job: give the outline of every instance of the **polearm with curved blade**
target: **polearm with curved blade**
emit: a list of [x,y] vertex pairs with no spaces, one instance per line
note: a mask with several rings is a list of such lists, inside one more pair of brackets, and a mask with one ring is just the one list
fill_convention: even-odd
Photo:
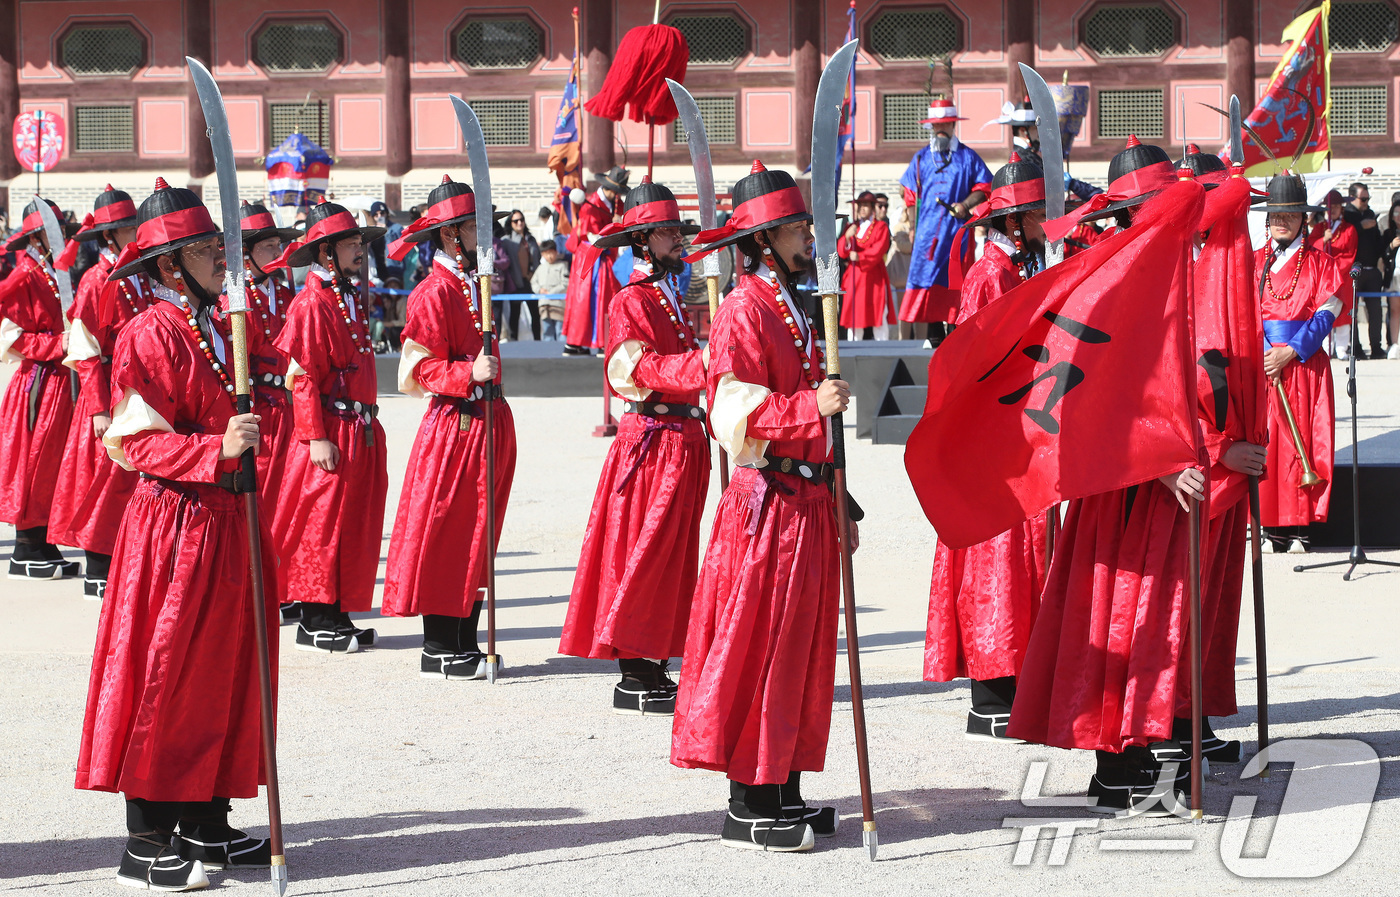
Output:
[[[269,815],[269,841],[271,853],[271,879],[279,896],[285,893],[288,881],[284,850],[276,756],[275,718],[272,700],[271,678],[254,453],[251,448],[242,455],[236,490],[243,494],[253,592],[253,613],[256,638],[261,716],[261,729]],[[227,116],[220,90],[207,68],[195,58],[186,57],[202,108],[213,153],[220,194],[224,244],[227,258],[242,260],[243,255],[238,186]],[[229,264],[225,276],[225,289],[228,299],[236,406],[238,414],[251,414],[252,406],[246,333],[248,308],[243,264]]]
[[[1257,701],[1258,751],[1262,753],[1269,743],[1269,719],[1262,548],[1261,513],[1259,475],[1248,475],[1253,605],[1255,625]],[[1243,124],[1239,97],[1232,94],[1229,107],[1230,145],[1230,159],[1232,168],[1243,170],[1245,160],[1243,146]],[[1260,779],[1269,780],[1269,769],[1266,762],[1260,770]]]
[[[696,185],[698,213],[702,230],[709,231],[716,227],[717,207],[710,148],[698,104],[683,85],[668,78],[667,83],[685,129]],[[718,255],[709,252],[703,259],[703,269],[706,280],[711,326],[717,313],[719,304],[719,281],[721,273]],[[727,456],[724,448],[719,447],[721,491],[727,489],[729,477]]]
[[[837,244],[836,203],[836,159],[846,83],[859,42],[850,40],[831,57],[820,78],[815,101],[811,155],[814,256],[822,299],[826,341],[825,352],[828,379],[840,379],[838,340],[840,266]],[[834,492],[841,556],[844,615],[851,686],[851,694],[863,817],[863,840],[872,862],[877,855],[878,839],[874,813],[860,666],[850,533],[850,521],[846,484],[843,415],[839,412],[828,419],[833,446]]]
[[[1035,114],[1040,141],[1046,203],[1045,220],[1057,219],[1065,214],[1064,159],[1061,134],[1056,106],[1048,85],[1038,72],[1024,63],[1019,64],[1026,91]],[[1046,511],[1045,574],[1047,579],[1054,552],[1060,511],[1057,505]],[[1047,269],[1063,262],[1065,253],[1064,240],[1049,242],[1045,248],[1045,264]]]
[[[65,246],[64,232],[47,201],[37,193],[34,194],[36,208],[41,219],[48,246],[48,259],[59,294],[62,320],[66,329],[69,325],[69,313],[74,301],[70,270],[58,268],[57,261]],[[80,384],[77,372],[74,370],[69,372],[72,399],[76,403],[80,390]]]
[[[476,114],[464,100],[454,94],[451,98],[465,145],[477,210],[477,273],[481,306],[483,353],[492,355],[494,337],[491,292],[491,279],[494,273],[493,212],[490,173],[483,132]],[[494,419],[496,383],[483,386],[485,455],[487,490],[486,514],[487,580],[486,615],[487,619],[487,646],[486,669],[488,682],[495,683],[500,671],[500,659],[496,651],[495,596],[496,526],[496,497]]]

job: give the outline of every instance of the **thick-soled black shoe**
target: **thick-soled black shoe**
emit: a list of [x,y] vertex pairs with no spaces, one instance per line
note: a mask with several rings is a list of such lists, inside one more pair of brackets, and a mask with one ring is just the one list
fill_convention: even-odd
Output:
[[421,678],[440,679],[476,680],[486,678],[485,654],[471,653],[461,654],[424,648],[421,658],[420,673]]
[[832,837],[836,835],[839,828],[839,813],[835,807],[821,807],[809,806],[804,802],[797,805],[786,805],[782,807],[783,817],[787,820],[805,822],[817,837]]
[[675,711],[676,692],[652,682],[630,676],[626,676],[614,689],[614,713],[626,715],[659,716],[673,716]]
[[1157,745],[1162,755],[1172,757],[1164,762],[1157,760],[1152,750],[1140,747],[1130,747],[1121,754],[1098,751],[1098,767],[1087,790],[1090,801],[1089,809],[1096,812],[1136,816],[1140,815],[1157,817],[1184,814],[1190,802],[1184,790],[1189,784],[1189,757],[1183,759],[1178,750],[1173,754],[1164,741]]
[[1010,713],[981,713],[975,710],[968,713],[965,737],[968,741],[983,742],[996,742],[1010,744],[1023,744],[1024,740],[1008,736],[1006,732],[1010,717]]
[[362,649],[374,646],[377,636],[376,630],[371,628],[363,629],[357,627],[347,613],[340,611],[338,615],[338,619],[334,627],[339,631],[350,634],[354,636]]
[[178,892],[205,888],[210,884],[203,865],[199,860],[184,859],[174,852],[170,844],[159,840],[157,833],[151,832],[148,836],[129,836],[116,877],[118,883],[133,888],[156,891]]
[[9,561],[8,578],[13,579],[55,580],[63,577],[62,564],[44,560],[17,560],[13,558]]
[[79,562],[66,561],[57,545],[46,543],[40,547],[43,559],[60,566],[61,578],[75,577],[81,574],[83,568]]
[[84,581],[84,598],[88,600],[95,600],[99,601],[104,597],[107,583],[107,579],[95,579],[87,576]]
[[[1240,741],[1222,739],[1214,733],[1207,717],[1202,724],[1202,755],[1207,764],[1202,768],[1209,774],[1209,763],[1218,763],[1224,765],[1238,764],[1242,758],[1242,746]],[[1178,718],[1173,721],[1173,739],[1181,745],[1183,751],[1189,753],[1191,741],[1191,720]]]
[[271,864],[270,842],[265,839],[253,838],[242,831],[226,826],[198,826],[189,834],[183,830],[172,838],[172,847],[181,858],[201,862],[206,870],[215,871],[238,868],[268,868]]
[[657,688],[667,691],[674,695],[678,692],[678,684],[671,678],[669,668],[669,659],[660,662],[656,664]]
[[308,629],[304,622],[298,625],[295,641],[296,649],[307,651],[319,651],[329,653],[357,653],[360,648],[356,636],[346,631],[318,629],[314,630]]
[[730,847],[775,852],[802,852],[811,850],[815,843],[815,835],[811,826],[804,821],[765,817],[731,806],[722,829],[722,844]]
[[283,623],[295,622],[300,621],[302,614],[301,602],[288,602],[280,604],[280,616]]

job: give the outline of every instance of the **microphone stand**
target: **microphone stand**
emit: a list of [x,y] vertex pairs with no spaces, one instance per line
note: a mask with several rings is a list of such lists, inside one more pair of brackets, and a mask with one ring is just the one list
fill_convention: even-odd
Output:
[[[1356,370],[1356,351],[1349,351],[1347,391],[1350,399],[1352,439],[1351,446],[1353,545],[1348,559],[1307,565],[1298,565],[1293,568],[1294,573],[1337,566],[1348,565],[1348,570],[1342,577],[1344,581],[1350,581],[1352,574],[1358,566],[1369,565],[1400,568],[1400,563],[1370,559],[1361,546],[1360,523],[1358,437]],[[1353,285],[1352,314],[1352,327],[1356,327],[1357,294],[1359,269],[1354,266],[1350,271]]]

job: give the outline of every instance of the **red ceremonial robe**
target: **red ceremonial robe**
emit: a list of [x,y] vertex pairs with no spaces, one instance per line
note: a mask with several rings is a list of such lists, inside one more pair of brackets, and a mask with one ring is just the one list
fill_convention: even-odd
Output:
[[[841,309],[840,321],[841,327],[861,329],[897,323],[889,279],[884,259],[891,242],[891,234],[887,222],[871,219],[862,236],[859,232],[853,237],[843,233],[838,243],[838,252],[848,263],[842,279],[842,288],[845,294]],[[849,262],[852,253],[856,256],[855,262]]]
[[[1336,295],[1341,301],[1341,306],[1333,327],[1345,326],[1352,323],[1351,310],[1353,302],[1353,287],[1350,272],[1358,250],[1359,236],[1355,226],[1340,218],[1333,222],[1319,222],[1311,228],[1310,241],[1313,246],[1334,260],[1343,279]],[[1325,241],[1324,237],[1330,231],[1332,235],[1330,241]]]
[[[76,787],[156,801],[205,801],[214,797],[253,798],[263,780],[258,679],[246,518],[242,499],[214,484],[237,467],[237,460],[221,460],[222,438],[236,406],[190,332],[184,312],[171,302],[159,301],[124,327],[115,349],[112,385],[121,398],[105,441],[115,461],[155,479],[142,479],[128,504],[118,536],[99,622],[77,768]],[[267,590],[267,641],[275,659],[277,615],[274,591]],[[227,358],[227,349],[217,341],[216,353]],[[269,549],[263,565],[273,563]],[[275,695],[277,665],[272,666]]]
[[112,461],[100,439],[93,432],[92,417],[111,413],[113,403],[110,386],[113,349],[120,330],[154,300],[145,273],[108,282],[116,255],[104,249],[97,263],[85,273],[79,285],[71,313],[73,320],[65,365],[77,371],[82,386],[70,426],[55,493],[49,527],[49,541],[107,555],[112,553],[125,506],[137,483],[137,475]]
[[[1127,745],[1144,745],[1170,737],[1177,700],[1177,672],[1186,636],[1189,518],[1167,487],[1156,479],[1070,501],[1022,667],[1007,735],[1050,746],[1121,752]],[[1177,247],[1169,257],[1159,256],[1151,273],[1125,269],[1118,274],[1126,283],[1135,277],[1157,277],[1170,285],[1165,298],[1177,308],[1192,297],[1189,243],[1182,237],[1196,232],[1202,208],[1198,184],[1180,184],[1148,206],[1134,228],[1154,228],[1132,236]],[[1195,382],[1178,386],[1195,403]],[[1197,202],[1178,206],[1172,198],[1194,196]],[[1194,353],[1194,335],[1187,334],[1188,349]]]
[[574,346],[599,347],[605,344],[608,335],[601,331],[603,313],[620,286],[611,267],[616,258],[616,251],[599,249],[590,243],[590,235],[595,235],[614,220],[614,211],[600,193],[595,191],[580,208],[577,218],[566,244],[572,258],[565,308],[564,327],[565,344]]
[[28,250],[20,254],[15,271],[0,286],[0,361],[19,362],[0,407],[0,520],[22,529],[47,526],[73,408],[69,372],[62,366],[64,326],[57,285],[48,269]]
[[[384,432],[376,416],[377,382],[365,311],[354,294],[343,308],[330,283],[330,273],[314,265],[304,286],[290,306],[287,323],[274,344],[286,355],[293,398],[294,427],[275,526],[287,564],[279,581],[285,588],[282,601],[339,602],[344,613],[370,610],[380,553],[387,486],[387,463]],[[310,462],[309,442],[328,438],[341,453],[334,471],[324,471]],[[350,408],[336,409],[333,402],[346,403]]]
[[[653,417],[631,412],[623,415],[600,476],[575,577],[559,649],[562,654],[596,658],[669,658],[683,653],[698,567],[700,525],[709,481],[710,451],[702,420],[666,415]],[[670,283],[654,284],[640,282],[651,272],[639,264],[632,282],[615,295],[609,318],[608,375],[614,393],[630,401],[699,406],[700,391],[705,385],[705,370],[697,342]]]
[[511,409],[504,399],[496,400],[493,416],[496,544],[488,546],[486,538],[487,495],[485,423],[479,383],[473,380],[472,365],[484,346],[478,325],[480,300],[473,274],[468,296],[452,262],[439,252],[430,273],[409,296],[399,377],[401,390],[409,395],[432,396],[411,450],[389,548],[382,613],[389,616],[440,615],[467,618],[486,584],[487,553],[498,547],[516,464],[517,443]]
[[[1019,675],[1044,580],[1047,517],[1038,515],[989,540],[963,549],[951,549],[941,540],[937,543],[929,600],[923,674],[926,681],[948,681],[961,677],[983,680]],[[959,324],[1022,281],[1021,269],[1010,260],[1016,248],[1000,232],[989,229],[985,255],[970,267],[962,282]]]
[[[831,459],[826,420],[818,413],[814,382],[821,377],[820,353],[813,340],[810,321],[764,278],[743,274],[715,317],[707,382],[712,428],[737,465],[719,504],[693,604],[674,719],[671,761],[676,766],[724,771],[730,779],[747,784],[784,783],[791,772],[823,769],[831,719],[837,640],[840,562],[831,490],[791,474],[758,469],[766,453],[819,465]],[[801,335],[795,338],[783,316],[791,316]]]
[[[1348,276],[1327,256],[1301,237],[1274,259],[1263,293],[1262,313],[1266,348],[1289,344],[1299,357],[1284,368],[1280,377],[1310,462],[1322,482],[1306,487],[1301,486],[1302,467],[1277,389],[1269,384],[1269,438],[1266,471],[1260,482],[1261,520],[1264,527],[1304,525],[1327,519],[1333,475],[1335,415],[1332,373],[1324,342],[1341,307],[1340,295]],[[1256,254],[1256,271],[1263,272],[1268,245]]]
[[[253,381],[253,411],[261,417],[259,425],[263,448],[256,460],[258,493],[269,520],[275,519],[277,506],[283,499],[285,471],[293,436],[293,416],[285,381],[288,368],[287,357],[274,345],[284,323],[276,314],[276,309],[284,309],[292,297],[291,291],[270,278],[261,285],[247,284],[246,296],[249,307],[246,330],[248,347],[250,375]],[[227,294],[221,297],[222,314],[217,317],[217,325],[227,338],[232,332],[226,315]],[[272,314],[267,307],[268,284],[274,284],[275,297]]]

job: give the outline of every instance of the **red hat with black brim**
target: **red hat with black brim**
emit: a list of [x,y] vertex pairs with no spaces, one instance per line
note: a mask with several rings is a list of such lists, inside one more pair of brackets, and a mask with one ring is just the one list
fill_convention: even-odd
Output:
[[1074,211],[1045,223],[1046,239],[1052,242],[1061,239],[1080,223],[1110,217],[1119,210],[1142,204],[1162,190],[1178,181],[1176,169],[1165,150],[1153,145],[1141,144],[1135,136],[1130,136],[1125,149],[1112,158],[1108,173],[1110,181],[1107,192],[1096,194]]
[[700,232],[700,226],[682,221],[677,201],[671,190],[663,185],[653,183],[644,177],[642,184],[628,192],[621,224],[610,224],[604,228],[594,245],[600,248],[613,248],[631,244],[633,234],[643,234],[659,228],[676,227],[685,235],[693,235]]
[[85,216],[80,229],[73,237],[74,241],[83,242],[98,239],[101,233],[138,225],[137,209],[133,199],[127,192],[115,189],[108,183],[103,191],[95,200],[93,212]]
[[154,193],[143,202],[137,212],[137,237],[123,249],[107,279],[125,277],[142,272],[146,260],[173,253],[184,246],[222,235],[200,197],[187,188],[173,188],[162,178],[157,178]]
[[[6,251],[17,252],[22,251],[28,244],[29,236],[44,231],[43,221],[39,213],[38,198],[25,205],[22,216],[22,221],[18,230],[10,236],[5,245]],[[56,218],[62,221],[63,215],[57,204],[49,200],[45,200],[53,211]],[[51,252],[61,252],[63,247],[51,248]]]
[[265,206],[259,203],[250,203],[244,199],[240,212],[240,225],[245,251],[254,244],[274,236],[283,242],[299,239],[303,233],[295,228],[278,227],[276,220]]
[[366,244],[386,233],[386,228],[375,226],[360,226],[355,216],[342,206],[328,201],[323,201],[310,209],[307,215],[305,238],[298,248],[288,256],[287,263],[293,267],[307,266],[315,262],[321,245],[333,242],[358,234]]
[[800,191],[791,175],[781,170],[767,170],[760,161],[755,161],[750,174],[736,183],[731,194],[734,211],[726,224],[713,230],[699,232],[695,241],[699,248],[685,261],[693,261],[715,250],[735,243],[742,237],[786,224],[800,221],[811,222],[813,218]]

